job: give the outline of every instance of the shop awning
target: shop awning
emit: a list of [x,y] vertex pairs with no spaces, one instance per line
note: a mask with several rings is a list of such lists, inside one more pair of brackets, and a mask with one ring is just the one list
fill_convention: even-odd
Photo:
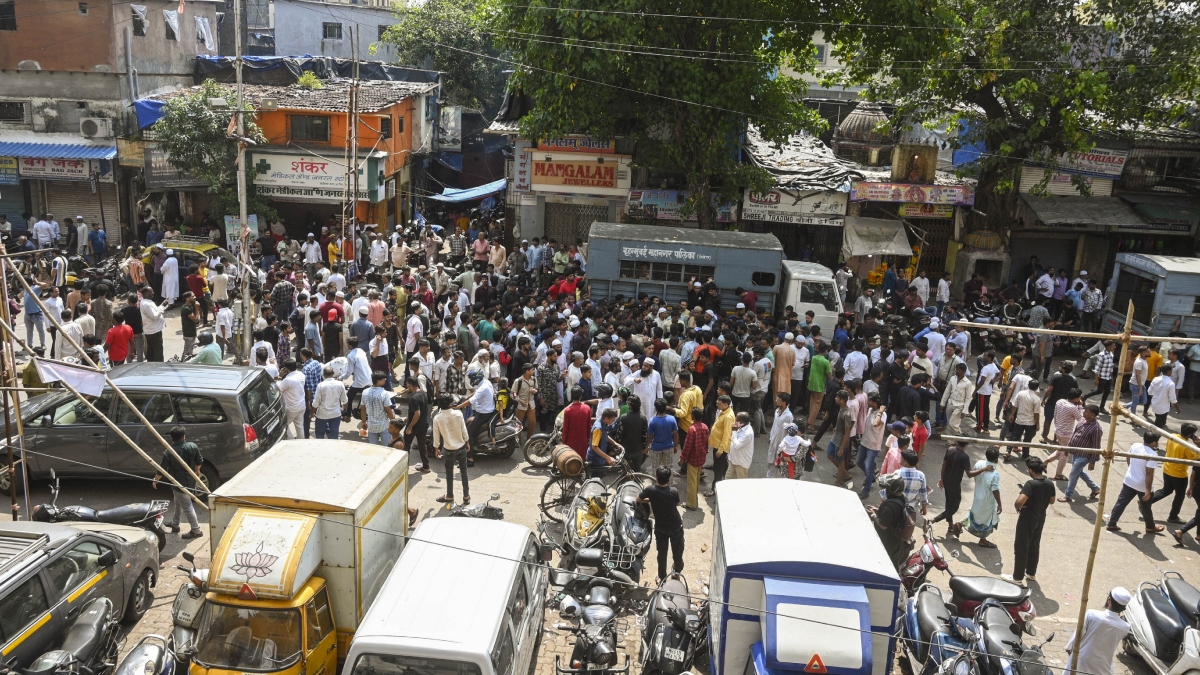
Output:
[[76,134],[52,134],[32,132],[9,132],[0,134],[0,156],[51,159],[91,159],[108,160],[116,157],[117,151],[114,141],[90,141]]
[[912,250],[902,222],[898,220],[846,216],[842,252],[844,258],[866,255],[885,255],[912,256]]
[[1042,197],[1027,194],[1020,196],[1041,222],[1048,226],[1078,226],[1123,227],[1142,225],[1144,222],[1125,201],[1117,197],[1050,196]]
[[504,190],[508,179],[499,179],[499,180],[472,188],[461,189],[447,188],[439,195],[430,195],[425,198],[444,202],[463,202],[482,198]]

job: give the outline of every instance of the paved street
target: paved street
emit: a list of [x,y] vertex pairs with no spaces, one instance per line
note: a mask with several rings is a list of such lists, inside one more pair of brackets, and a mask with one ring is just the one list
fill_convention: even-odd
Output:
[[[1053,667],[1060,668],[1067,662],[1063,649],[1074,627],[1096,503],[1079,501],[1069,505],[1052,505],[1042,542],[1042,563],[1032,588],[1040,639],[1057,634],[1046,650]],[[1123,519],[1123,533],[1102,532],[1090,605],[1098,607],[1108,589],[1119,584],[1132,590],[1143,580],[1157,579],[1164,570],[1178,570],[1196,581],[1200,567],[1200,545],[1188,537],[1180,548],[1169,535],[1144,536],[1135,509],[1129,509]],[[1014,519],[1010,512],[1021,482],[1027,477],[1022,463],[1001,464],[1001,491],[1005,509],[1000,528],[992,537],[998,549],[981,549],[972,537],[946,539],[944,526],[939,524],[936,534],[954,574],[970,575],[1011,573]],[[508,460],[480,459],[470,473],[472,498],[477,502],[498,491],[506,519],[534,528],[538,515],[537,507],[547,472],[528,467],[518,453]],[[171,534],[162,557],[163,567],[151,611],[130,631],[126,649],[146,633],[169,633],[171,603],[184,577],[173,566],[185,563],[179,556],[186,549],[206,563],[211,549],[208,536],[186,542]],[[100,508],[154,498],[157,494],[146,481],[125,480],[103,481],[68,480],[63,482],[60,504],[81,503]],[[712,531],[712,501],[701,499],[701,510],[684,513],[687,553],[685,574],[696,594],[708,580]],[[444,493],[442,469],[438,464],[432,474],[411,473],[410,498],[424,520],[439,512],[435,498]],[[570,654],[568,638],[552,628],[558,613],[547,612],[546,630],[538,660],[538,675],[552,674],[555,654]],[[932,484],[936,484],[945,444],[931,440],[921,466]],[[1109,476],[1108,493],[1111,502],[1119,491],[1125,465],[1118,460]],[[1121,655],[1117,672],[1142,674],[1150,672],[1140,661]],[[765,437],[756,438],[755,465],[751,475],[762,476],[765,470]],[[1118,448],[1126,448],[1139,437],[1128,423],[1118,424]],[[637,632],[632,615],[628,617],[624,648],[636,658]],[[821,453],[814,481],[830,482],[834,471]],[[37,482],[30,499],[34,503],[50,498],[45,480]],[[1181,419],[1200,419],[1200,406],[1184,404]],[[939,511],[945,496],[939,491],[932,492],[930,517]],[[178,353],[180,338],[171,335],[167,342],[167,356]],[[969,508],[972,487],[969,478],[964,486],[964,502],[960,516]],[[946,588],[950,576],[934,571],[929,580]],[[982,458],[983,444],[971,446],[972,458]],[[1166,503],[1158,504],[1155,516],[1166,518]],[[654,566],[652,551],[646,576],[652,578]],[[345,425],[342,438],[358,438]],[[1183,510],[1185,518],[1193,513],[1190,502]],[[854,471],[855,485],[861,485],[861,473]],[[1174,416],[1168,424],[1177,429],[1178,422]],[[683,479],[676,480],[681,492],[685,487]],[[1100,418],[1107,433],[1107,415]],[[874,495],[867,503],[879,503]],[[1099,468],[1092,475],[1099,480]]]

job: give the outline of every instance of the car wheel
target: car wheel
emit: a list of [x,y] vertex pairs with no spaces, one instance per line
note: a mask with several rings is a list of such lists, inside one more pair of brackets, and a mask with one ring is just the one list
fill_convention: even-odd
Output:
[[152,571],[147,569],[139,576],[130,592],[123,618],[126,623],[136,623],[146,613],[154,599],[150,586],[152,577]]
[[220,477],[215,468],[206,463],[201,465],[199,474],[205,483],[204,487],[206,492],[214,489],[221,484]]

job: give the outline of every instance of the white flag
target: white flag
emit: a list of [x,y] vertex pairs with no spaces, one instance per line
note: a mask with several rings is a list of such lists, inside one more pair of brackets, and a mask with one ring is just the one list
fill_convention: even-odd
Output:
[[75,366],[58,362],[48,361],[34,358],[35,363],[40,379],[44,382],[50,382],[63,381],[81,393],[93,396],[100,396],[106,383],[104,373],[96,371],[90,368]]

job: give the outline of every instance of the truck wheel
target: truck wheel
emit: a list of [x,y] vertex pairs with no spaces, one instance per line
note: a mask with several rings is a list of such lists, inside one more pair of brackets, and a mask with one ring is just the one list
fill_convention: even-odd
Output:
[[152,577],[152,571],[147,569],[139,576],[130,592],[123,617],[126,623],[135,623],[144,615],[151,605],[154,599],[150,586]]

